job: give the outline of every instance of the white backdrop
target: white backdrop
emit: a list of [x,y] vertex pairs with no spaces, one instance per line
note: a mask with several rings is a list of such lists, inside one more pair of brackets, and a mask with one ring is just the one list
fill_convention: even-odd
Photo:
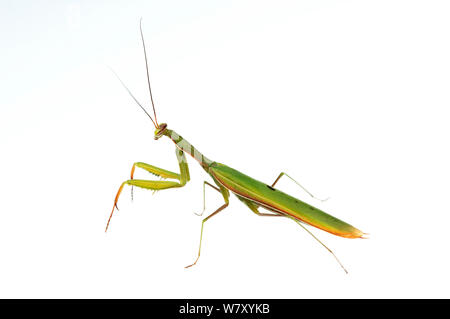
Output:
[[[450,5],[445,1],[170,1],[41,1],[1,2],[0,15],[1,52],[0,167],[0,298],[37,298],[215,298],[219,297],[252,298],[373,298],[449,297],[448,227],[450,223],[449,182],[449,155]],[[347,276],[330,255],[293,221],[258,217],[233,196],[230,207],[206,223],[201,257],[195,268],[183,269],[196,258],[202,218],[192,214],[202,210],[202,182],[210,179],[190,157],[191,181],[186,187],[155,193],[137,189],[132,203],[129,188],[125,188],[107,234],[103,231],[119,184],[128,178],[133,161],[140,161],[177,171],[174,145],[166,138],[154,142],[152,124],[131,99],[108,68],[113,67],[143,104],[149,105],[143,57],[138,25],[141,16],[148,48],[152,85],[160,123],[165,122],[210,158],[233,167],[268,184],[282,171],[288,172],[318,197],[331,197],[324,204],[311,199],[286,178],[277,186],[371,234],[369,240],[348,240],[315,229],[311,230],[335,252],[350,272]],[[221,196],[207,189],[207,214],[222,204]],[[138,178],[152,177],[144,171],[135,171]]]

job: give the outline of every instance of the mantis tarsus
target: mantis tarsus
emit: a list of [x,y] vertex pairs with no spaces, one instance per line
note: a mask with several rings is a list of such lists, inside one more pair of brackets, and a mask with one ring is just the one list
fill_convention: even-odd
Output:
[[[275,181],[270,185],[258,181],[226,165],[210,160],[182,137],[173,130],[169,129],[166,123],[158,124],[150,83],[149,72],[146,49],[142,30],[142,26],[140,22],[140,32],[144,53],[148,86],[153,112],[153,118],[145,109],[117,75],[118,79],[138,105],[151,120],[155,128],[154,139],[159,140],[163,135],[172,140],[176,147],[176,155],[179,165],[179,173],[174,172],[141,162],[134,163],[131,170],[131,178],[122,183],[116,195],[113,208],[108,220],[105,231],[106,232],[124,185],[128,185],[156,191],[173,188],[183,187],[190,179],[188,164],[184,153],[191,155],[214,181],[215,185],[205,181],[203,185],[203,199],[205,207],[205,186],[211,187],[222,195],[224,203],[208,216],[202,220],[199,249],[197,259],[185,268],[188,268],[196,264],[200,256],[203,230],[205,222],[225,209],[229,204],[230,191],[252,211],[259,216],[282,217],[287,217],[295,221],[332,254],[345,272],[347,272],[334,253],[306,228],[304,224],[310,225],[341,237],[350,238],[363,238],[365,233],[350,225],[302,201],[274,188],[281,177],[285,176],[291,179],[312,197],[315,197],[285,172],[280,173]],[[160,181],[136,179],[133,178],[136,167],[140,168],[164,179],[172,179],[172,181],[160,180]],[[259,208],[264,208],[272,213],[261,213]]]

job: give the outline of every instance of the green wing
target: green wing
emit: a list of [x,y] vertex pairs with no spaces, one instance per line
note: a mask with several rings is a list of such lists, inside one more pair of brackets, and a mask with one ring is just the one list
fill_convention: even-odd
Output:
[[210,167],[209,171],[218,182],[238,196],[252,201],[263,207],[273,211],[288,215],[313,226],[339,236],[349,238],[358,238],[363,237],[364,233],[351,225],[308,204],[298,199],[244,174],[223,164],[217,163],[213,163]]

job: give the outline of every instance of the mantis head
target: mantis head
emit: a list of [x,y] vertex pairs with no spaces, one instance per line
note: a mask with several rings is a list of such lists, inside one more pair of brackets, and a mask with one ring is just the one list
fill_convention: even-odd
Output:
[[167,124],[166,123],[162,123],[156,128],[155,132],[154,139],[157,140],[165,134],[167,128]]

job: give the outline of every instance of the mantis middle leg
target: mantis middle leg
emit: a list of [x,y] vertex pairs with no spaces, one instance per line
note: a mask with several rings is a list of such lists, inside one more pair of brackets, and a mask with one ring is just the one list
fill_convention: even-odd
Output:
[[201,251],[202,238],[203,232],[204,223],[212,217],[214,216],[224,209],[229,205],[229,192],[226,188],[220,187],[220,189],[219,189],[205,181],[204,185],[205,187],[205,183],[214,188],[215,189],[220,191],[224,199],[225,203],[217,209],[211,214],[202,220],[201,230],[199,247],[198,251],[198,255],[195,261],[191,264],[185,267],[186,269],[195,265],[199,259]]
[[201,213],[200,214],[194,213],[198,216],[202,216],[206,208],[205,193],[205,186],[207,185],[211,187],[213,189],[219,192],[221,192],[221,190],[217,187],[213,185],[206,181],[204,181],[203,186],[203,209]]

